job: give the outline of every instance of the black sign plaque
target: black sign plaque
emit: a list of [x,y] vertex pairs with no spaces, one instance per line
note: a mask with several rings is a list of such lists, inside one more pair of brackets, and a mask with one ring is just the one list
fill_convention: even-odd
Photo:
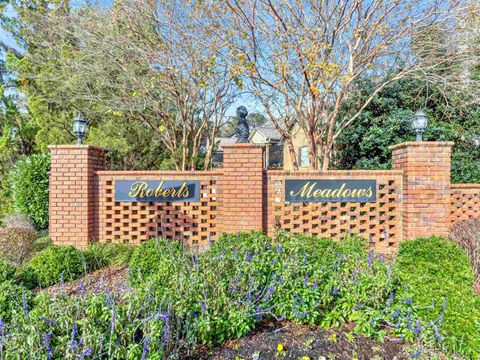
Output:
[[117,180],[115,183],[115,201],[120,202],[196,202],[200,201],[200,181],[180,180]]
[[285,201],[294,203],[303,202],[356,202],[360,203],[371,202],[376,202],[376,180],[341,180],[333,179],[309,180],[285,180]]

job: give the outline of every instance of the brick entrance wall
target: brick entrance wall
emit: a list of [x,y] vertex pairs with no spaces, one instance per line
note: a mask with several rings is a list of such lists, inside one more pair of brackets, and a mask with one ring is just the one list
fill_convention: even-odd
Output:
[[[375,243],[376,248],[379,252],[388,253],[395,252],[402,237],[402,193],[403,171],[329,171],[325,172],[311,171],[282,171],[272,170],[266,172],[267,192],[268,235],[273,235],[276,230],[284,230],[294,233],[300,233],[316,235],[321,237],[336,238],[352,233],[368,238]],[[351,203],[347,202],[323,203],[285,203],[285,181],[294,179],[343,179],[376,180],[377,184],[377,201],[373,203]]]
[[[379,252],[388,253],[396,251],[400,241],[431,235],[447,235],[451,222],[480,216],[480,184],[450,185],[450,158],[452,142],[408,142],[391,147],[393,171],[312,171],[302,172],[271,170],[264,170],[264,147],[252,144],[237,144],[225,146],[224,169],[201,172],[149,171],[110,171],[105,168],[105,150],[87,145],[51,146],[52,164],[50,178],[50,235],[54,244],[71,245],[82,248],[92,241],[109,242],[128,242],[134,244],[159,236],[205,246],[223,232],[262,230],[271,235],[278,229],[299,233],[305,233],[328,237],[340,237],[348,232],[369,238],[375,243]],[[371,179],[377,182],[377,201],[373,203],[285,203],[284,188],[286,179]],[[200,180],[200,201],[165,203],[115,202],[114,197],[115,180],[157,180]]]

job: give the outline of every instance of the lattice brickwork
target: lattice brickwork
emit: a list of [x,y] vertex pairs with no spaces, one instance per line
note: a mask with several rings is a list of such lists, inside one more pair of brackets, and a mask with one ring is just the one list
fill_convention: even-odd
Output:
[[[183,240],[190,244],[207,245],[209,240],[217,235],[217,219],[219,208],[219,193],[217,183],[222,173],[218,171],[204,172],[167,172],[157,171],[125,172],[99,171],[96,178],[96,210],[98,225],[95,231],[95,238],[103,242],[128,242],[134,244],[156,237],[163,237],[170,239]],[[181,202],[159,203],[137,202],[115,202],[114,197],[115,180],[160,180],[199,180],[201,185],[200,202]]]
[[[396,251],[402,236],[402,171],[345,171],[309,172],[267,171],[266,176],[267,200],[267,215],[268,231],[271,236],[278,229],[289,231],[293,233],[302,233],[316,235],[329,238],[338,238],[350,233],[354,233],[374,241],[378,251],[386,253]],[[286,179],[375,179],[377,183],[377,202],[373,203],[285,203],[284,187]]]
[[453,223],[457,221],[466,220],[473,218],[480,218],[480,184],[451,184],[451,222]]

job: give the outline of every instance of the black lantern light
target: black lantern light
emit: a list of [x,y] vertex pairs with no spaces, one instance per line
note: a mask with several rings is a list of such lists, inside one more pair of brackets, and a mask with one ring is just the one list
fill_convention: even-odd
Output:
[[423,135],[428,124],[428,119],[426,115],[423,110],[422,111],[421,109],[416,112],[412,121],[412,126],[416,133],[416,141],[423,141],[422,135]]
[[87,123],[85,119],[79,111],[77,118],[74,120],[73,125],[73,131],[77,137],[77,145],[81,145],[83,141],[83,137],[85,136],[87,129]]

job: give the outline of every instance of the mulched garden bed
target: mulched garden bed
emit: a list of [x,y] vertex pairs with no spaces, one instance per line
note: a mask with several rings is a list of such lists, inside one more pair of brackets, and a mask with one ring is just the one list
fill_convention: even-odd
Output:
[[[243,338],[229,341],[219,347],[211,349],[206,347],[200,347],[187,359],[196,360],[210,359],[225,360],[256,359],[258,354],[258,359],[290,359],[301,360],[334,359],[338,360],[349,359],[398,359],[410,359],[408,345],[397,339],[387,337],[383,343],[364,336],[354,335],[353,330],[353,325],[345,325],[337,329],[323,329],[318,327],[288,323],[264,323],[258,330]],[[279,353],[279,343],[284,350]]]
[[61,294],[65,294],[69,296],[80,296],[82,293],[82,287],[85,294],[90,294],[110,292],[113,295],[122,295],[130,290],[127,281],[128,265],[123,265],[121,266],[112,266],[95,271],[69,283],[54,285],[43,290],[51,296],[55,297]]

